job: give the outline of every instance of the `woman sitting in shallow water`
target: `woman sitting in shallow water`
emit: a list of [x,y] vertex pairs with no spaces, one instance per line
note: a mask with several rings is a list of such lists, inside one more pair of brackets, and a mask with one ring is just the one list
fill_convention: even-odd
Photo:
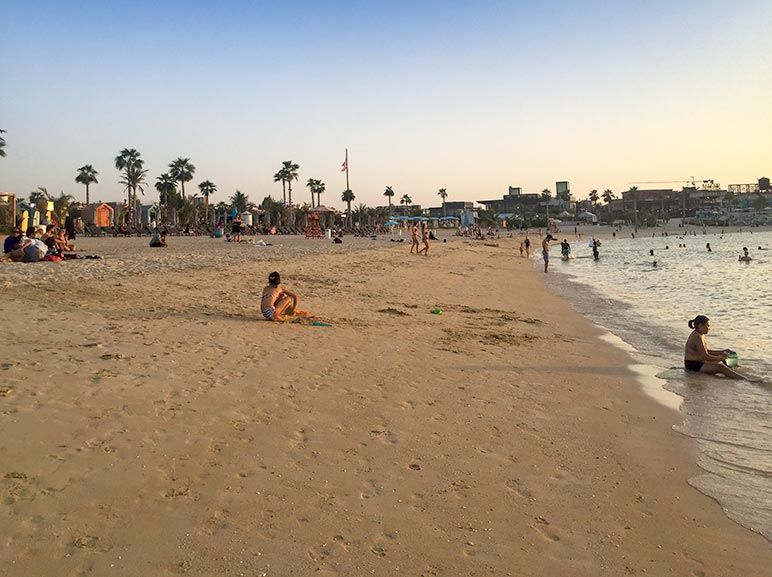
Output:
[[687,340],[685,348],[684,365],[686,371],[708,374],[722,374],[729,378],[736,379],[744,379],[745,377],[729,368],[723,361],[731,354],[731,350],[709,350],[704,336],[710,331],[710,320],[705,315],[699,315],[694,319],[689,321],[688,326],[693,330]]

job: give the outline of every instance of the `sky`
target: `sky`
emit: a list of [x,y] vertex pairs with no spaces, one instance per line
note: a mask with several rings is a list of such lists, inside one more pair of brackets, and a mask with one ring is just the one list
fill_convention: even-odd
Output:
[[351,188],[358,204],[385,205],[385,186],[423,206],[438,206],[438,189],[446,188],[449,201],[499,199],[514,185],[528,192],[555,191],[555,181],[568,180],[575,198],[586,198],[590,190],[626,191],[632,182],[675,181],[667,184],[638,184],[639,188],[681,187],[679,180],[712,179],[723,184],[753,182],[772,173],[772,4],[769,0],[479,1],[170,1],[0,0],[0,128],[5,129],[7,157],[0,159],[0,190],[24,196],[41,186],[55,195],[62,191],[83,201],[86,192],[74,181],[78,167],[91,163],[99,173],[99,184],[91,185],[91,200],[115,201],[125,198],[113,160],[122,148],[137,148],[149,169],[145,201],[158,200],[152,183],[177,157],[188,157],[197,169],[187,191],[205,179],[218,185],[212,202],[225,201],[238,189],[258,204],[267,194],[281,199],[281,185],[272,179],[285,159],[300,164],[299,181],[293,184],[293,201],[310,202],[306,181],[316,177],[327,184],[321,203],[339,208],[346,180],[340,169],[348,147]]

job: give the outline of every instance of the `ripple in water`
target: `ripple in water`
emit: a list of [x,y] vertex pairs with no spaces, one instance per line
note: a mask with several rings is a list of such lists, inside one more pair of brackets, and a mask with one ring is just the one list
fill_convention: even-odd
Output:
[[[600,261],[581,257],[567,262],[556,261],[552,269],[560,274],[549,276],[552,289],[571,301],[575,308],[635,347],[646,362],[660,366],[667,389],[681,395],[684,422],[675,429],[696,440],[699,450],[698,464],[705,473],[689,481],[692,486],[716,499],[730,518],[772,540],[772,337],[772,323],[769,319],[772,308],[772,250],[760,251],[755,247],[772,247],[772,232],[747,232],[716,235],[642,237],[603,241]],[[762,382],[739,382],[701,375],[688,375],[682,370],[683,346],[690,332],[686,322],[698,314],[710,316],[712,329],[707,338],[712,349],[730,348],[739,352],[742,372]],[[576,256],[588,256],[592,253],[585,241],[572,243]],[[737,260],[744,246],[749,248],[754,261],[742,264]],[[712,251],[705,250],[709,241]]]

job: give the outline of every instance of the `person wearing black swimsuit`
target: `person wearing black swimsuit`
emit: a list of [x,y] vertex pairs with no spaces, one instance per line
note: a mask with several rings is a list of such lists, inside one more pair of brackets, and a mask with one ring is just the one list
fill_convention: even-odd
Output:
[[684,360],[684,367],[686,371],[708,374],[722,374],[728,378],[737,379],[745,379],[744,376],[731,369],[723,362],[729,355],[731,351],[727,349],[721,350],[709,350],[704,336],[710,331],[710,320],[705,315],[699,315],[694,319],[689,321],[688,326],[693,330],[686,342]]

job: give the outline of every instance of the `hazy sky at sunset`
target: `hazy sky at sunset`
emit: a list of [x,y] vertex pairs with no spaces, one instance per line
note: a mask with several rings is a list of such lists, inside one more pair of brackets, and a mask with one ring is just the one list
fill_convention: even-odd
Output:
[[91,199],[118,200],[124,196],[112,161],[122,147],[139,149],[149,170],[148,200],[158,199],[152,183],[175,157],[190,157],[197,168],[192,185],[208,178],[219,186],[215,203],[239,189],[257,203],[267,194],[281,198],[281,187],[271,179],[283,160],[291,159],[301,166],[295,199],[309,201],[305,180],[319,177],[328,185],[322,203],[340,207],[346,179],[339,169],[348,146],[355,203],[385,204],[385,185],[425,206],[439,204],[437,189],[447,188],[450,201],[500,198],[511,184],[529,191],[554,190],[555,180],[570,180],[573,194],[583,199],[591,188],[625,191],[631,181],[655,181],[694,176],[722,182],[751,182],[772,172],[772,2],[766,0],[535,2],[504,1],[210,2],[0,0],[1,43],[0,54],[0,128],[6,129],[7,157],[0,160],[0,190],[26,195],[39,186],[84,198],[83,189],[73,181],[78,167],[90,163],[101,173]]

